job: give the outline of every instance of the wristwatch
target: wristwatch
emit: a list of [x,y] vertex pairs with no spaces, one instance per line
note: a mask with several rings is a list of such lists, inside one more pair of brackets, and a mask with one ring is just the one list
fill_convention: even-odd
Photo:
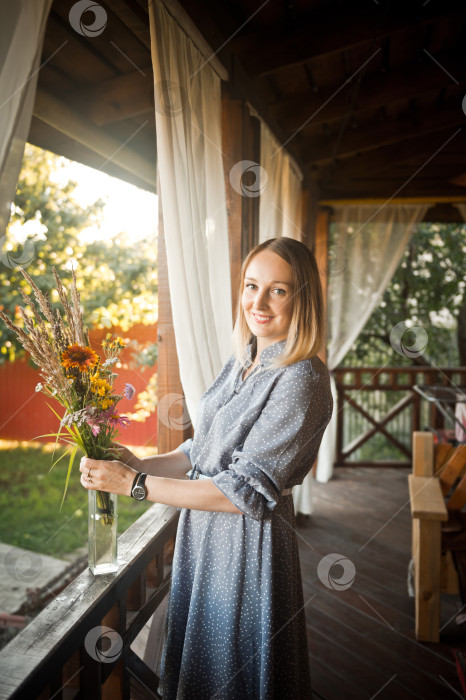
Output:
[[147,474],[139,472],[135,476],[131,490],[131,497],[137,500],[141,501],[145,499],[147,495],[147,490],[145,484]]

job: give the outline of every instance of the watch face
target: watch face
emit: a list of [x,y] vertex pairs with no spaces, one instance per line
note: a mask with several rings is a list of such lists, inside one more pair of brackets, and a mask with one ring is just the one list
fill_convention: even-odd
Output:
[[136,485],[133,490],[132,493],[133,498],[137,500],[144,500],[146,496],[146,491],[144,486]]

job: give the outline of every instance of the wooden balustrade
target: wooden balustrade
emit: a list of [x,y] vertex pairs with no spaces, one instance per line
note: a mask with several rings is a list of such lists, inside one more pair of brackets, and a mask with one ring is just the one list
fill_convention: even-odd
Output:
[[144,513],[118,540],[119,570],[114,574],[95,576],[87,568],[9,643],[0,654],[0,698],[15,700],[49,699],[62,700],[78,697],[88,700],[130,699],[130,683],[141,683],[157,697],[158,678],[129,647],[166,595],[170,584],[170,567],[164,564],[164,550],[169,548],[176,529],[179,514],[176,508],[156,504]]
[[[337,391],[337,400],[335,409],[337,413],[336,457],[335,466],[410,466],[412,459],[411,446],[400,441],[386,425],[406,409],[410,409],[410,434],[426,427],[421,425],[421,398],[413,388],[414,385],[440,385],[460,387],[466,387],[466,367],[433,368],[428,366],[413,366],[411,367],[341,367],[333,370]],[[348,458],[377,433],[381,434],[405,456],[406,460],[352,460]],[[373,391],[393,392],[405,391],[405,395],[380,418],[376,418],[357,400],[359,395]],[[349,444],[344,445],[345,406],[351,407],[372,425],[369,429],[351,440]],[[427,421],[429,426],[436,429],[444,427],[444,417],[433,402],[428,404]]]

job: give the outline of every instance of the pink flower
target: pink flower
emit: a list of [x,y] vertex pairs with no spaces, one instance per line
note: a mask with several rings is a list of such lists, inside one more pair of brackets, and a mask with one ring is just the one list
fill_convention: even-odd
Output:
[[127,399],[132,399],[136,391],[135,387],[131,384],[130,383],[126,383],[123,392],[124,397]]
[[119,414],[117,408],[112,407],[104,411],[94,418],[87,419],[86,421],[91,428],[93,435],[96,436],[100,431],[100,426],[103,424],[107,424],[113,427],[121,427],[126,428],[131,421],[128,417]]

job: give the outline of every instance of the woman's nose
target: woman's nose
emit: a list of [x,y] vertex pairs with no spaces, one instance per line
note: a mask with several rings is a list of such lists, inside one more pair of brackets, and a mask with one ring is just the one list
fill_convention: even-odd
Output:
[[259,291],[255,297],[253,304],[253,308],[262,309],[267,306],[266,295],[267,294],[266,290],[262,290],[264,291]]

